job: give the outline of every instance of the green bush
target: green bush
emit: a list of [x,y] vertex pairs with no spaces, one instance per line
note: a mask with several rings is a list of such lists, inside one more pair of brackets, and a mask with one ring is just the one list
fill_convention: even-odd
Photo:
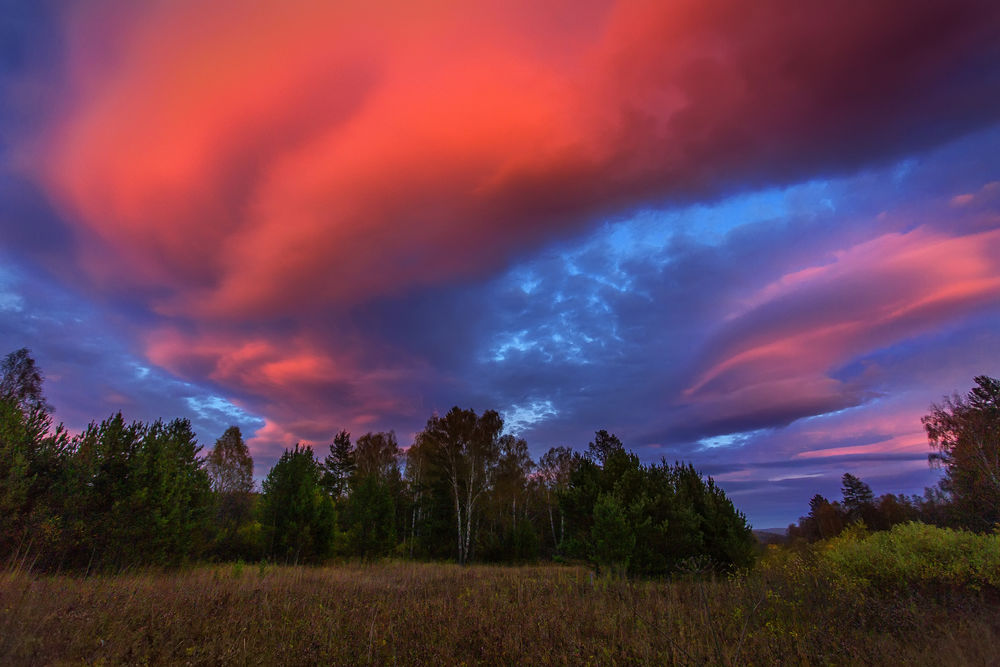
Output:
[[821,563],[832,570],[833,575],[846,579],[856,579],[878,587],[897,588],[917,586],[934,587],[962,587],[976,590],[984,588],[1000,589],[1000,534],[980,534],[911,522],[894,526],[891,531],[866,534],[861,531],[849,531],[827,542],[820,550]]

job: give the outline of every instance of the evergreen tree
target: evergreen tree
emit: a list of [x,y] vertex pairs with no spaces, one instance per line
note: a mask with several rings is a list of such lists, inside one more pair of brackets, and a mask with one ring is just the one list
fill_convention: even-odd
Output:
[[129,423],[118,413],[100,423],[93,423],[74,442],[74,451],[70,464],[70,496],[74,501],[68,505],[67,517],[75,536],[72,545],[77,565],[98,568],[115,568],[143,564],[173,565],[199,556],[204,548],[211,504],[210,483],[199,456],[200,451],[189,421],[179,418],[165,424],[161,420],[149,425],[139,422]]
[[51,417],[41,404],[22,405],[9,393],[6,398],[0,398],[0,556],[19,550],[23,553],[30,550],[32,557],[39,557],[44,551],[53,549],[52,540],[58,541],[62,525],[58,510],[65,500],[62,488],[70,449],[68,437],[61,424],[53,429]]
[[356,468],[354,453],[349,432],[342,430],[335,437],[333,442],[330,446],[330,452],[325,459],[324,471],[322,477],[322,486],[332,498],[339,499],[347,494],[350,481]]
[[612,494],[600,494],[594,506],[592,532],[593,556],[594,562],[615,572],[625,573],[636,542],[636,535],[626,520],[625,512],[618,500]]
[[322,468],[315,459],[311,448],[297,446],[291,450],[286,450],[264,480],[260,508],[261,523],[267,534],[267,552],[270,557],[287,562],[317,562],[329,556],[334,545],[336,514],[331,498],[323,492],[321,485]]
[[367,559],[375,558],[389,554],[396,543],[395,520],[396,516],[394,499],[389,485],[374,475],[365,475],[359,479],[352,490],[349,498],[344,507],[344,524],[347,530],[347,540],[352,554]]
[[[637,574],[664,574],[692,557],[706,557],[721,571],[752,563],[754,539],[745,518],[710,477],[706,481],[691,465],[665,464],[643,466],[635,455],[626,451],[616,437],[599,431],[588,456],[577,458],[567,487],[559,499],[567,520],[567,534],[564,544],[567,554],[580,558],[616,558],[619,565],[627,563],[629,570]],[[602,547],[595,541],[617,525],[619,509],[632,539],[624,538],[631,550],[627,557],[609,555],[607,541]],[[605,524],[600,528],[595,523],[600,515]]]
[[347,534],[347,541],[351,554],[365,558],[374,558],[388,554],[394,548],[396,537],[397,509],[402,493],[402,482],[398,463],[402,453],[393,432],[370,432],[358,438],[351,451],[352,473],[349,479],[350,493],[347,499],[343,502],[342,525]]
[[851,523],[863,522],[870,528],[875,528],[879,521],[876,515],[875,498],[870,486],[855,476],[849,473],[845,473],[842,478],[842,485],[843,507],[846,513],[847,521]]

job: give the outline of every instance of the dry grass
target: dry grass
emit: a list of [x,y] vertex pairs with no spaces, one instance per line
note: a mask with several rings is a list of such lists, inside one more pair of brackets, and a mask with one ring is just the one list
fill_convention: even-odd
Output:
[[861,600],[855,606],[824,597],[823,589],[785,590],[759,575],[712,582],[652,582],[594,581],[585,569],[553,566],[515,568],[404,563],[317,568],[238,566],[205,567],[183,572],[127,574],[112,577],[34,576],[19,572],[0,574],[0,664],[439,664],[989,664],[1000,652],[999,606],[976,594],[953,600]]

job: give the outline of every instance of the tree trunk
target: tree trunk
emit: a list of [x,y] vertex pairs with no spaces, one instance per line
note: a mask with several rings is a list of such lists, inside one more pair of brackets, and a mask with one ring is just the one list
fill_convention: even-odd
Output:
[[453,480],[453,488],[455,503],[457,526],[458,556],[459,564],[464,564],[465,561],[464,556],[463,526],[460,495],[458,487],[457,480]]
[[554,524],[554,520],[552,508],[551,503],[548,503],[548,513],[550,521],[550,526],[552,534],[554,547],[558,547],[558,541],[556,535]]

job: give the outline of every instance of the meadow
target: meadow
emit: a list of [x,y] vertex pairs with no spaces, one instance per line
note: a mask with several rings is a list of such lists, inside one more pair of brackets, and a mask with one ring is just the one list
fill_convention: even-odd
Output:
[[500,566],[405,562],[351,563],[318,567],[231,564],[94,576],[33,574],[16,568],[0,575],[0,664],[466,664],[608,665],[613,664],[740,665],[813,664],[988,665],[1000,654],[1000,596],[982,573],[937,575],[927,570],[922,581],[875,580],[843,575],[844,570],[887,550],[884,543],[847,537],[838,544],[810,547],[804,552],[770,547],[755,569],[724,577],[695,572],[669,580],[631,580],[598,576],[582,565]]

